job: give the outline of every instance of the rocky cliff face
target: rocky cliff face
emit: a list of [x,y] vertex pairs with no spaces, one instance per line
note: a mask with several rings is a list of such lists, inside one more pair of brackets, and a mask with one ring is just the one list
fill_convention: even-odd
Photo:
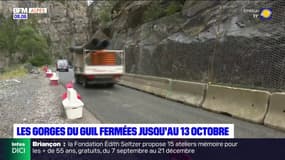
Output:
[[[186,0],[183,4],[182,10],[171,15],[162,17],[145,23],[142,18],[146,9],[152,5],[150,1],[121,1],[113,7],[112,21],[109,27],[109,32],[105,32],[111,39],[113,49],[126,49],[126,54],[127,72],[141,74],[168,77],[176,79],[204,82],[226,83],[251,86],[268,87],[284,86],[284,82],[285,74],[282,67],[285,66],[284,43],[285,34],[284,31],[284,2],[280,1],[202,1]],[[258,18],[254,18],[252,11],[258,11],[264,7],[271,7],[273,11],[273,20],[262,21]],[[95,7],[93,6],[88,15],[89,19],[89,33],[94,35],[95,31],[92,28],[98,31],[98,22],[96,18],[91,16]],[[105,28],[101,28],[103,33]]]
[[[30,0],[28,1],[0,1],[0,13],[7,15],[11,14],[13,7],[48,7],[48,15],[44,15],[39,18],[40,30],[50,38],[51,44],[51,51],[55,58],[61,55],[66,57],[69,45],[82,44],[92,37],[111,40],[111,49],[126,49],[126,62],[127,72],[141,74],[151,75],[191,81],[223,83],[264,87],[284,88],[285,84],[285,52],[284,45],[285,33],[284,29],[285,5],[283,0],[269,1],[218,1],[176,0],[182,4],[179,9],[172,13],[161,16],[159,12],[165,10],[169,13],[174,8],[168,6],[169,1],[164,0],[148,14],[159,16],[151,20],[146,20],[145,13],[158,1],[97,1],[88,7],[86,1],[75,0],[71,1],[47,1],[41,2]],[[270,21],[262,21],[258,18],[254,18],[252,13],[266,7],[272,7],[273,17]]]
[[29,8],[36,7],[41,7],[48,8],[48,14],[44,15],[37,15],[37,19],[39,23],[39,30],[44,34],[49,37],[50,42],[51,46],[51,51],[55,59],[60,56],[67,57],[68,49],[72,44],[81,44],[87,41],[87,29],[88,19],[86,15],[87,6],[87,2],[79,0],[65,1],[55,1],[57,0],[49,1],[45,1],[41,2],[33,0],[25,0],[23,1],[0,1],[0,14],[7,15],[11,15],[13,7],[25,7]]
[[64,3],[54,1],[41,3],[42,6],[48,6],[50,12],[48,17],[41,19],[40,23],[41,25],[41,29],[45,34],[49,35],[53,45],[53,51],[58,53],[60,55],[65,55],[68,51],[69,46],[75,44],[81,44],[87,41],[87,26],[88,20],[86,14],[87,5],[85,1],[81,1],[77,0],[78,1],[69,1],[63,4]]

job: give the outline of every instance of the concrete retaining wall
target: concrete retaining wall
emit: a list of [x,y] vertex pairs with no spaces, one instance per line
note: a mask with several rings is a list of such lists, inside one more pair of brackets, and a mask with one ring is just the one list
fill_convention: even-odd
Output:
[[264,91],[247,89],[230,87],[223,86],[217,85],[208,85],[205,101],[202,105],[204,108],[215,111],[220,112],[231,114],[233,116],[251,121],[259,123],[263,123],[265,115],[267,111],[269,98],[270,96],[270,92]]

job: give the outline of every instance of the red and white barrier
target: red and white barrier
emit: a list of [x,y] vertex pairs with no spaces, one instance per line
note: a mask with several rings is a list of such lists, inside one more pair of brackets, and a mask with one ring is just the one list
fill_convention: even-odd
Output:
[[[73,82],[70,82],[65,85],[66,89],[71,88],[73,88],[74,85]],[[64,92],[61,97],[62,99],[63,100],[67,98],[67,92]],[[77,93],[77,98],[81,100],[81,97],[79,93]]]
[[52,77],[50,79],[50,85],[56,86],[60,83],[58,83],[59,79],[58,74],[55,72],[53,72]]
[[49,68],[46,73],[46,76],[47,78],[51,78],[53,74],[51,70]]
[[81,118],[82,116],[83,108],[84,104],[80,99],[79,100],[77,96],[77,92],[76,90],[72,88],[68,88],[67,91],[67,98],[62,101],[62,103],[63,105],[68,119],[74,119]]
[[48,66],[43,66],[43,71],[46,72],[47,72],[48,68]]
[[71,82],[70,82],[65,85],[66,89],[69,88],[74,88],[74,84]]

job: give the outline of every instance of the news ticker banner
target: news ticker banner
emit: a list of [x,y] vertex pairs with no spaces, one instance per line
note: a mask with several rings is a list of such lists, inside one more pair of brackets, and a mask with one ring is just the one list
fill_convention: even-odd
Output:
[[49,160],[53,159],[68,160],[92,160],[96,159],[101,160],[212,160],[256,160],[283,160],[284,158],[285,139],[0,139],[0,160]]
[[193,139],[195,138],[202,139],[206,138],[211,139],[211,138],[218,139],[227,138],[225,139],[234,138],[234,124],[14,124],[13,133],[13,138],[54,138],[52,139],[61,138],[85,138],[108,139],[112,138],[129,139],[153,139],[160,138],[158,139],[169,138],[176,138],[174,139],[189,138]]

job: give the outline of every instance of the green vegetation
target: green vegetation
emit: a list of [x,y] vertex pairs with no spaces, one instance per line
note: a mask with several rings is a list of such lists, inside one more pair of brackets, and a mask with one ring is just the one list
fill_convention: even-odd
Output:
[[[66,0],[54,0],[52,1],[57,1],[63,4],[65,4]],[[41,2],[49,1],[51,0],[35,0]],[[67,1],[68,1],[69,0],[67,0]]]
[[17,77],[21,77],[27,74],[27,69],[24,68],[24,66],[15,66],[15,67],[8,69],[2,74],[0,76],[0,80],[7,79],[15,78]]
[[110,1],[99,2],[102,4],[97,6],[98,8],[94,10],[96,16],[98,20],[98,22],[101,26],[102,27],[108,27],[112,21],[112,20],[111,16],[113,7],[118,1],[114,0]]
[[[171,15],[182,10],[182,6],[183,6],[185,0],[170,0],[172,1],[166,0],[154,0],[146,9],[143,14],[144,23],[145,22],[152,21],[162,17]],[[112,12],[115,6],[119,3],[124,3],[124,1],[122,2],[117,0],[113,0],[107,1],[109,0],[105,1],[98,1],[98,3],[94,6],[97,8],[94,8],[94,13],[100,26],[104,28],[108,27],[111,24],[112,20]]]
[[100,10],[98,16],[98,20],[101,22],[99,23],[103,25],[101,26],[107,26],[110,21],[111,23],[111,13],[107,10]]
[[48,47],[46,39],[38,33],[32,27],[28,26],[23,26],[23,27],[19,29],[19,33],[17,37],[16,38],[16,44],[18,44],[18,49],[24,53],[25,57],[35,57],[33,56],[37,53],[47,53]]
[[162,17],[171,15],[177,12],[181,11],[183,5],[183,1],[167,1],[167,3],[161,3],[164,1],[154,1],[146,10],[144,13],[144,20],[145,22],[152,21],[158,19]]
[[176,1],[171,1],[170,3],[165,10],[167,16],[171,15],[179,11],[181,11],[182,7],[182,4],[180,2]]
[[147,8],[147,9],[144,13],[144,20],[147,21],[151,21],[159,18],[165,16],[165,9],[162,8],[159,1],[155,1],[154,3],[153,1],[153,4]]
[[[6,18],[2,16],[0,19],[0,50],[2,54],[4,53],[6,57],[10,58],[13,57],[16,52],[22,54],[21,63],[29,62],[37,66],[47,64],[51,62],[48,52],[49,48],[48,41],[47,37],[40,34],[40,33],[36,28],[36,21],[34,18],[28,19],[30,20],[18,21],[12,20],[11,16]],[[13,62],[16,63],[18,62]]]
[[44,53],[46,54],[38,54],[30,59],[29,61],[32,65],[37,66],[42,66],[46,64],[51,64],[52,61],[48,54]]
[[19,26],[15,23],[17,22],[13,21],[11,17],[7,19],[5,19],[2,15],[0,18],[0,50],[5,53],[6,53],[5,56],[12,56],[12,54],[16,52],[17,48],[16,39],[15,37],[17,37]]

